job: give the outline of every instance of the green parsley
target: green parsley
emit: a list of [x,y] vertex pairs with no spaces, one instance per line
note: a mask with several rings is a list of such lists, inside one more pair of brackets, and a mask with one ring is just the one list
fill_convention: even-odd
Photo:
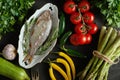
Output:
[[24,18],[29,8],[31,8],[31,7],[35,1],[33,0],[0,0],[0,36],[1,38],[3,34],[7,34],[6,33],[14,30],[13,25],[17,22],[22,22],[22,21]]
[[106,23],[108,26],[112,26],[118,28],[120,28],[120,0],[92,0],[91,3],[92,5],[93,3],[93,7],[98,7],[96,8],[100,9],[100,11],[103,15],[105,17]]

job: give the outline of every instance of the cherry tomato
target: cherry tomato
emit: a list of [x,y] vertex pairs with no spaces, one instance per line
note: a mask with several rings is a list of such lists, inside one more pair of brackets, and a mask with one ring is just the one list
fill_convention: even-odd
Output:
[[83,0],[78,4],[78,8],[80,8],[81,13],[82,13],[86,12],[90,10],[90,4],[87,0]]
[[87,30],[85,26],[86,25],[84,25],[81,23],[78,24],[74,27],[76,28],[74,28],[76,33],[81,34],[81,33],[84,34]]
[[71,44],[76,45],[74,46],[83,45],[86,43],[86,36],[82,34],[75,34],[77,33],[73,34],[70,36],[70,40]]
[[83,15],[84,22],[87,23],[92,23],[94,20],[94,14],[91,12],[85,12]]
[[77,24],[81,22],[81,17],[79,13],[80,12],[76,12],[72,13],[70,17],[70,21],[74,24]]
[[78,35],[79,34],[72,34],[70,37],[70,43],[73,45],[78,46],[79,45],[79,41],[80,39]]
[[65,13],[70,14],[76,11],[76,3],[75,5],[74,1],[69,0],[71,1],[66,1],[64,4],[63,9]]
[[92,38],[91,34],[88,33],[84,36],[86,36],[86,44],[90,44],[92,40]]
[[95,34],[98,30],[98,26],[94,23],[90,23],[92,24],[88,24],[88,29],[89,27],[88,32],[88,33],[93,34]]
[[86,36],[84,34],[80,34],[78,35],[80,39],[79,40],[79,44],[82,45],[86,44]]

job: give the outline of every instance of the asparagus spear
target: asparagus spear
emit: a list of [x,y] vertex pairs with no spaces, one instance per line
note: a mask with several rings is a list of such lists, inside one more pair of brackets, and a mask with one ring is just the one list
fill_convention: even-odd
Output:
[[[88,72],[89,69],[92,65],[92,68],[90,72],[88,73],[92,73],[91,72],[94,68],[95,64],[96,66],[97,60],[99,58],[93,57],[90,61],[89,63],[84,70],[80,78],[82,80],[83,80],[83,79]],[[100,45],[100,43],[106,32],[106,28],[107,27],[103,26],[100,33],[100,36],[98,44]],[[93,63],[91,62],[96,61]],[[99,46],[98,45],[98,47],[99,47]]]
[[103,52],[104,52],[109,49],[109,48],[114,41],[117,36],[117,30],[115,29],[113,29],[112,33],[108,42],[108,43]]
[[[78,79],[83,80],[84,79],[88,72],[90,67],[91,67],[93,61],[94,62],[94,58],[91,59],[87,66],[85,67],[84,71],[82,72],[82,74],[80,74],[80,78]],[[81,72],[80,73],[81,73]],[[79,73],[78,73],[79,74]],[[78,76],[79,76],[79,75]]]
[[[113,28],[111,27],[109,27],[107,33],[106,33],[106,30],[105,27],[102,27],[102,29],[101,30],[99,42],[100,41],[99,45],[98,45],[98,50],[101,54],[105,46],[106,46],[108,40],[109,40],[110,36],[111,35]],[[92,63],[94,65],[91,68],[87,76],[89,77],[89,76],[91,76],[91,74],[94,74],[99,68],[100,65],[98,65],[99,58],[96,57],[93,57],[93,58],[96,58],[94,59],[94,63]],[[99,64],[102,64],[102,62],[100,62]],[[100,44],[100,43],[102,43]],[[105,33],[106,33],[106,34]],[[103,34],[104,34],[104,35]],[[105,35],[105,36],[104,35]],[[103,40],[102,39],[103,39]]]
[[106,46],[107,43],[111,35],[113,28],[111,27],[109,27],[107,31],[107,32],[103,38],[100,43],[102,44],[98,45],[99,47],[98,46],[98,51],[102,53],[102,52]]
[[[112,65],[108,63],[105,63],[102,66],[101,72],[99,74],[101,75],[98,77],[99,80],[104,80],[102,79],[103,78],[103,75],[105,75],[107,77],[107,74],[104,74],[105,73],[105,70],[109,70],[109,68]],[[113,62],[118,56],[120,56],[120,46],[116,50],[113,55],[110,56],[110,59],[112,59]],[[107,72],[108,73],[108,71]],[[108,67],[107,66],[108,66]],[[107,68],[106,67],[107,67]]]
[[[110,55],[112,55],[115,51],[119,45],[120,43],[120,38],[119,36],[111,46],[104,54],[105,55],[109,58]],[[103,60],[99,59],[99,60],[94,70],[93,71],[94,74],[99,68],[102,64],[103,62]],[[112,54],[111,54],[111,53],[112,53]]]
[[[117,31],[111,27],[110,26],[106,32],[106,29],[107,28],[103,27],[100,33],[98,45],[98,50],[99,52],[107,57],[106,59],[106,61],[108,57],[108,62],[111,60],[112,60],[111,62],[116,60],[116,57],[117,59],[120,55],[120,35],[117,35]],[[83,73],[80,78],[82,80],[97,80],[95,79],[100,80],[107,80],[108,73],[109,69],[112,64],[110,64],[105,61],[101,59],[94,57],[92,57],[92,58],[88,64],[85,68],[85,71],[84,69]]]
[[[98,45],[102,44],[100,43],[106,32],[106,28],[107,27],[103,26],[100,32],[99,41],[98,40]],[[99,46],[98,47],[99,49]]]

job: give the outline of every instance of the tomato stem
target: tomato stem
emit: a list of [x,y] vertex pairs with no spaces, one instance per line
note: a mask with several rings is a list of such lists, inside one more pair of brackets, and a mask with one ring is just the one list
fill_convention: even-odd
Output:
[[87,34],[87,30],[88,26],[86,25],[82,16],[82,14],[80,10],[80,8],[78,8],[78,11],[81,17],[82,23],[84,26],[84,33],[82,34]]
[[83,24],[86,25],[82,16],[82,14],[80,10],[80,8],[78,8],[78,11],[81,17],[82,21]]

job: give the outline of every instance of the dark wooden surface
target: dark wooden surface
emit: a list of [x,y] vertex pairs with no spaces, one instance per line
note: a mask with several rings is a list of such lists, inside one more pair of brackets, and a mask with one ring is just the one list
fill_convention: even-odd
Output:
[[[89,61],[92,56],[92,51],[96,49],[97,45],[98,38],[99,36],[99,31],[97,34],[93,35],[93,39],[92,43],[88,45],[80,46],[76,47],[71,45],[70,43],[69,45],[69,40],[66,44],[66,47],[71,48],[78,51],[83,54],[87,56],[87,58],[80,58],[72,57],[72,58],[75,63],[75,65],[77,73],[83,69],[84,69],[84,68]],[[15,31],[13,32],[11,32],[4,36],[2,40],[0,42],[0,50],[1,52],[3,48],[6,44],[10,43],[13,44],[17,49],[18,44],[18,40],[19,32],[21,28],[22,25],[17,25],[17,24],[13,27],[15,27]],[[33,13],[34,13],[36,9],[38,9],[44,5],[45,4],[49,2],[55,4],[58,8],[60,13],[62,11],[62,7],[65,0],[36,0],[36,2],[33,6],[29,11],[26,17],[27,20]],[[48,74],[49,64],[44,62],[47,58],[54,59],[56,58],[56,55],[50,54],[44,59],[44,61],[42,63],[38,64],[35,66],[33,67],[40,71],[40,80],[50,80],[49,73]],[[120,63],[114,65],[110,68],[108,80],[120,80]],[[95,16],[95,22],[98,24],[99,28],[100,30],[100,28],[104,23],[103,24],[103,19],[99,13],[99,11],[95,10],[91,10],[94,12]],[[69,17],[70,16],[66,15],[67,20],[66,21],[66,27],[65,31],[73,30],[73,26],[74,27],[71,23],[70,25]],[[58,38],[58,42],[52,52],[59,51],[60,51],[59,48],[59,40]],[[13,63],[14,63],[14,64],[19,66],[18,61],[18,54],[17,57],[14,61],[10,61]],[[0,80],[11,80],[3,76],[0,76]],[[26,71],[30,77],[30,73],[31,69],[27,69]],[[59,78],[57,79],[61,80],[61,76],[56,76]],[[57,75],[57,73],[55,74]]]

